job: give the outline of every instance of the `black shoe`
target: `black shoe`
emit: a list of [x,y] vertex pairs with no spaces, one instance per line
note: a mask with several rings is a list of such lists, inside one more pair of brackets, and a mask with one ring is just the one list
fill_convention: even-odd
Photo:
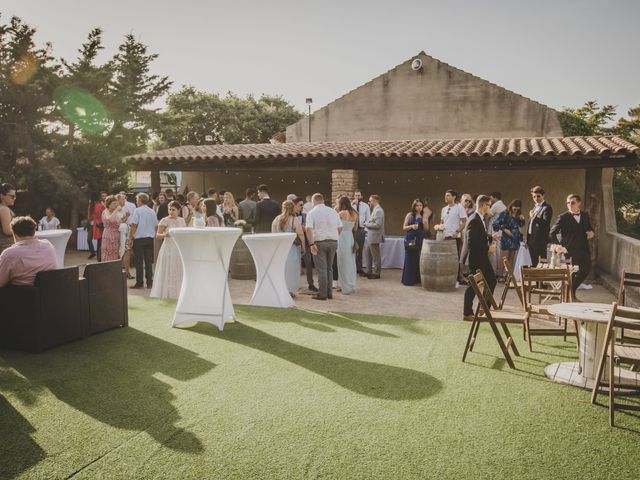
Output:
[[314,292],[318,292],[318,288],[313,285],[310,285],[308,288],[308,290]]
[[131,289],[142,289],[145,287],[141,284],[135,284],[129,287]]
[[328,294],[330,295],[327,295],[327,299],[333,299],[333,295],[332,294]]
[[461,280],[458,280],[458,284],[461,285],[469,285],[469,282],[463,279],[459,279]]
[[311,298],[315,300],[327,300],[327,298],[326,296],[314,295]]
[[97,256],[95,255],[97,254],[93,253],[89,255],[88,258],[88,259],[92,259],[93,258]]
[[371,274],[367,274],[369,273],[362,271],[364,272],[362,272],[358,274],[363,277],[367,277]]
[[379,279],[382,277],[378,274],[370,274],[366,276],[368,277],[366,278],[371,279]]
[[147,282],[147,288],[150,289],[152,288],[153,283],[151,282]]

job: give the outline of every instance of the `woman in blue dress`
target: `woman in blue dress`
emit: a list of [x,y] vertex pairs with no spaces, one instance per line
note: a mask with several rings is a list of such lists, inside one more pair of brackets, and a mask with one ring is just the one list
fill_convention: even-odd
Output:
[[282,203],[282,213],[274,218],[272,225],[272,232],[275,233],[279,232],[296,233],[297,236],[290,249],[285,265],[285,279],[287,287],[292,298],[295,298],[297,292],[301,286],[301,277],[300,273],[301,257],[305,252],[305,239],[301,223],[295,213],[295,206],[293,202],[288,200]]
[[507,209],[499,214],[492,224],[494,232],[501,231],[500,243],[502,254],[502,259],[507,258],[513,263],[520,246],[522,239],[520,228],[524,225],[525,221],[521,211],[522,207],[522,203],[519,199],[515,199],[509,205]]
[[342,229],[338,237],[336,258],[337,262],[340,290],[342,294],[348,295],[356,292],[356,280],[357,276],[356,261],[356,251],[355,236],[358,224],[358,214],[351,204],[348,197],[342,196],[338,202],[338,209],[340,218],[342,225]]
[[411,211],[406,215],[402,230],[406,232],[405,239],[405,256],[402,279],[402,284],[409,286],[421,283],[420,274],[420,255],[425,232],[429,230],[428,220],[424,218],[424,203],[419,199],[415,199],[412,204]]

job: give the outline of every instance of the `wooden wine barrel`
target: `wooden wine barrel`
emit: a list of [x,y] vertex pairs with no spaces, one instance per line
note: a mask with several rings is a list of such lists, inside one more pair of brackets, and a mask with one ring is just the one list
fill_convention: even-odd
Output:
[[230,269],[230,275],[232,279],[245,280],[256,280],[256,272],[254,260],[245,242],[244,242],[240,236],[237,241],[232,252],[229,269]]
[[420,257],[420,274],[422,287],[427,290],[434,291],[446,291],[455,290],[459,263],[456,242],[451,240],[424,240]]

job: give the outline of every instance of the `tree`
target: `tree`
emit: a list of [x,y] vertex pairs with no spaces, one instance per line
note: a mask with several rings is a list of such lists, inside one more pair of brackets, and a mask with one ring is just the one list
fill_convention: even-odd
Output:
[[[599,107],[596,101],[590,101],[578,109],[567,108],[558,115],[565,136],[619,135],[632,142],[639,143],[640,139],[640,106],[629,110],[629,119],[620,118],[616,124],[612,124],[617,109],[611,105]],[[613,186],[617,226],[620,232],[635,238],[640,238],[640,223],[638,219],[640,211],[640,168],[635,166],[616,168],[614,172]]]
[[154,147],[163,148],[189,144],[198,145],[208,143],[229,144],[266,143],[275,134],[286,129],[287,126],[299,120],[303,115],[282,97],[263,95],[257,99],[253,96],[241,97],[229,92],[224,98],[215,93],[200,92],[191,87],[185,87],[168,97],[166,110],[157,117],[153,127],[158,139]]

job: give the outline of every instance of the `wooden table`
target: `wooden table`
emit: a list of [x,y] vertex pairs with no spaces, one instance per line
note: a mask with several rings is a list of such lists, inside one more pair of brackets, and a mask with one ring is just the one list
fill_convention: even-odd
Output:
[[[606,335],[607,326],[611,313],[611,305],[599,303],[578,303],[561,303],[549,306],[548,310],[552,314],[562,318],[576,320],[578,324],[578,335],[580,346],[578,362],[564,362],[548,365],[545,369],[545,376],[556,382],[588,389],[592,389],[594,384],[598,365]],[[640,382],[640,374],[620,368],[620,380],[616,379],[616,383],[636,385]],[[605,369],[602,381],[606,381],[608,377]]]

